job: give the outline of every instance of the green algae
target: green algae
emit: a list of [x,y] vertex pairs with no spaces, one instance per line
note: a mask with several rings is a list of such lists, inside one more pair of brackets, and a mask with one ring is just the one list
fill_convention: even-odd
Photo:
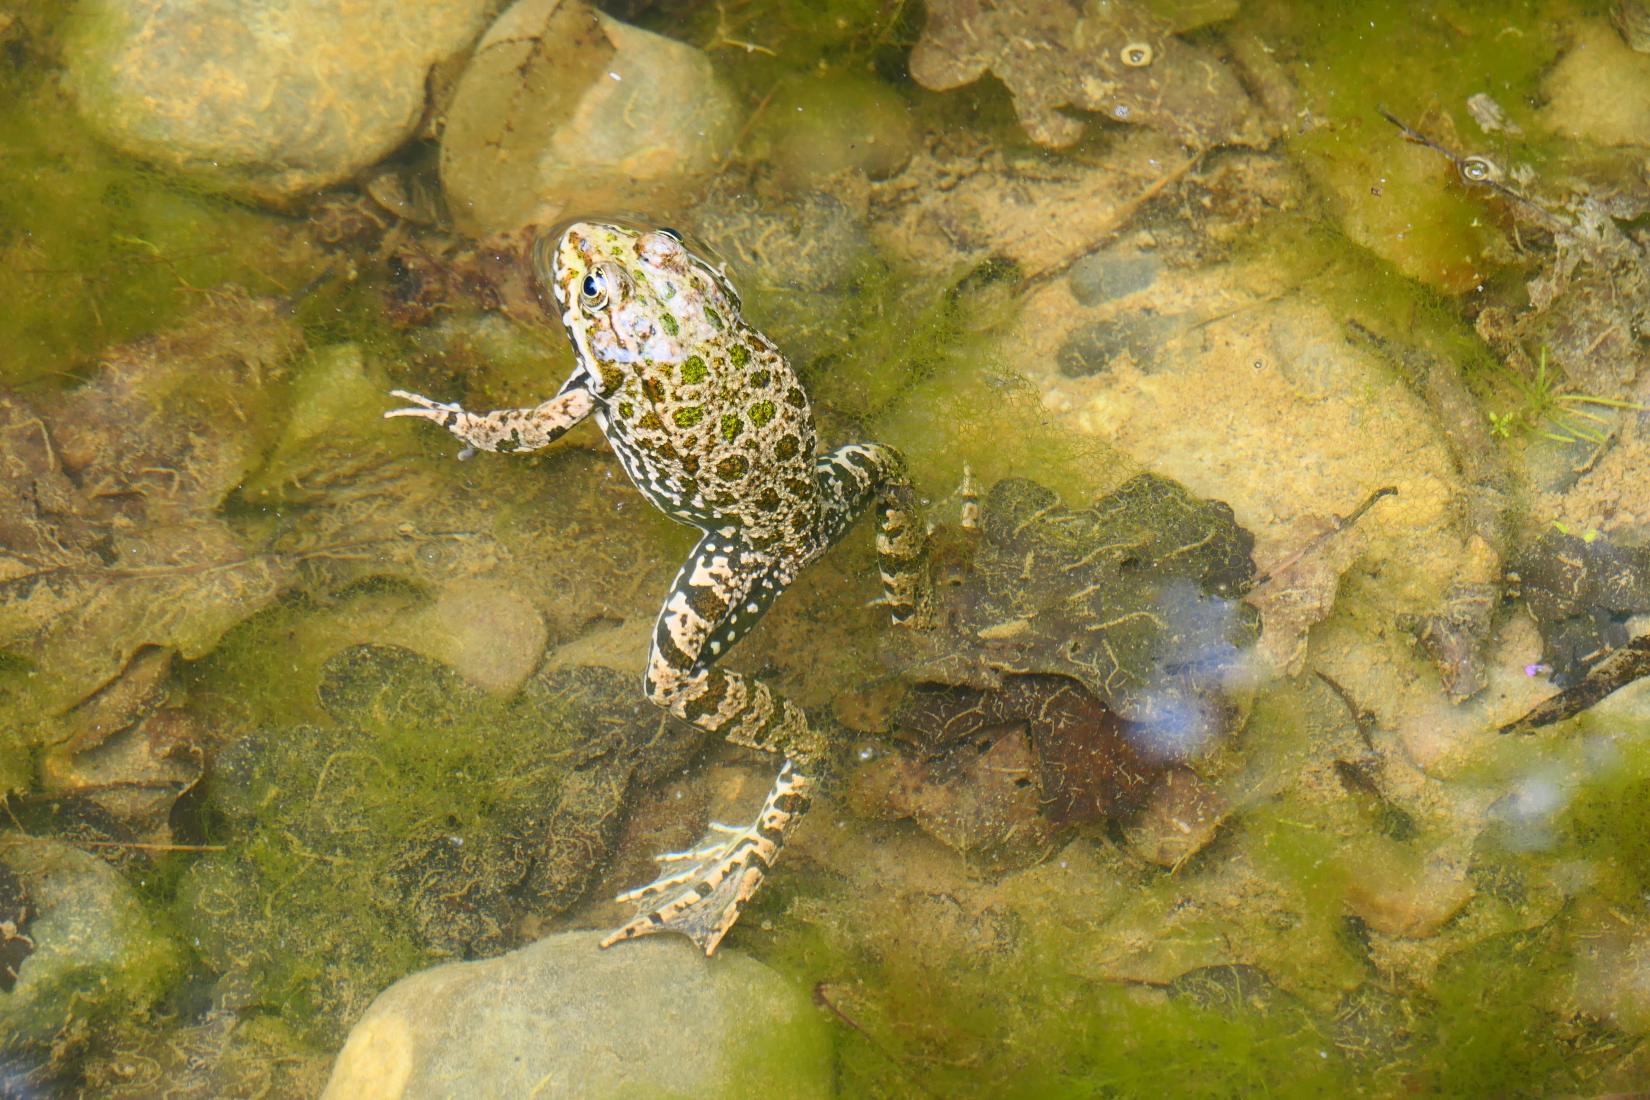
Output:
[[1509,146],[1503,136],[1490,149],[1465,105],[1473,94],[1490,93],[1514,121],[1533,131],[1537,83],[1564,40],[1552,21],[1564,6],[1539,0],[1492,7],[1460,2],[1430,5],[1423,11],[1398,0],[1359,0],[1305,20],[1289,5],[1275,3],[1249,8],[1237,22],[1273,45],[1297,84],[1303,109],[1318,124],[1298,129],[1287,146],[1334,205],[1347,234],[1410,277],[1454,295],[1480,287],[1513,259],[1487,193],[1465,187],[1452,163],[1434,151],[1411,143],[1378,112],[1385,110],[1458,152],[1531,155],[1529,145]]
[[0,143],[7,151],[7,186],[0,191],[0,298],[8,304],[0,314],[0,341],[8,350],[0,380],[10,384],[67,380],[102,348],[160,328],[198,307],[201,294],[226,283],[240,284],[257,293],[289,293],[304,281],[313,261],[289,243],[289,226],[282,220],[197,191],[101,147],[80,123],[66,97],[51,79],[10,67],[0,86],[11,106],[0,117]]
[[921,1094],[1025,1097],[1133,1096],[1154,1092],[1190,1096],[1350,1094],[1354,1077],[1317,1020],[1286,998],[1262,1010],[1170,995],[1168,987],[1145,982],[1101,981],[1080,972],[1065,937],[1042,943],[1046,929],[1033,929],[1012,947],[941,941],[917,927],[904,932],[906,951],[887,950],[886,936],[817,922],[808,931],[793,913],[771,946],[769,961],[818,979],[816,998],[837,1022],[841,1087],[845,1095],[887,1097]]
[[[544,842],[535,824],[560,787],[558,760],[573,713],[547,699],[516,707],[480,692],[437,664],[401,650],[352,649],[321,663],[317,693],[333,725],[261,727],[234,743],[207,786],[207,814],[225,848],[193,864],[178,891],[178,916],[214,969],[248,976],[259,1004],[277,1013],[309,1041],[331,1043],[383,985],[441,957],[499,943],[507,890],[523,881],[528,848]],[[433,876],[455,891],[445,909],[420,888]],[[263,627],[279,631],[279,617]]]

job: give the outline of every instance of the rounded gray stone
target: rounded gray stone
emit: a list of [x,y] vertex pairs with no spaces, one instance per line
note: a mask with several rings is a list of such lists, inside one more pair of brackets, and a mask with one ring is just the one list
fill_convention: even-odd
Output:
[[510,1096],[549,1098],[677,1095],[823,1097],[831,1095],[831,1048],[826,1024],[803,991],[763,964],[730,951],[706,959],[681,937],[654,937],[599,950],[594,932],[567,932],[493,959],[445,965],[404,978],[379,996],[350,1034],[338,1058],[322,1100]]
[[65,26],[66,81],[86,121],[115,147],[234,193],[278,202],[343,180],[391,152],[412,134],[424,112],[426,78],[432,66],[464,50],[485,25],[489,0],[445,0],[441,3],[406,3],[401,0],[81,0]]

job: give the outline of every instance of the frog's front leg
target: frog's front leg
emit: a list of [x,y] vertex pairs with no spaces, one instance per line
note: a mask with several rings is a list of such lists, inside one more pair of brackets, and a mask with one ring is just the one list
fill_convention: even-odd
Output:
[[503,409],[480,414],[468,412],[457,404],[440,402],[402,390],[391,391],[393,396],[413,403],[412,407],[396,409],[384,413],[385,418],[416,417],[438,423],[468,445],[464,456],[476,449],[506,453],[537,450],[551,443],[590,414],[596,406],[596,398],[586,385],[581,374],[575,373],[556,396],[533,408]]
[[708,955],[714,951],[778,857],[794,825],[810,805],[813,780],[803,772],[822,755],[822,746],[810,729],[804,711],[760,682],[712,666],[759,618],[790,577],[782,569],[725,535],[707,534],[679,574],[656,626],[646,679],[648,698],[680,718],[738,744],[783,753],[786,761],[754,822],[739,828],[713,823],[699,847],[657,857],[664,867],[658,880],[619,896],[618,900],[642,902],[636,917],[604,939],[601,946],[661,931],[681,931]]

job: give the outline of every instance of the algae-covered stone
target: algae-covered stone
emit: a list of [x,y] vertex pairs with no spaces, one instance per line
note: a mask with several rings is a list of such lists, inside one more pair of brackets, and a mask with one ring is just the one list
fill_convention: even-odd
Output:
[[582,209],[667,209],[678,207],[683,187],[715,167],[727,151],[737,121],[734,103],[700,50],[600,14],[578,0],[521,0],[499,18],[481,41],[454,94],[442,138],[441,174],[450,209],[461,230],[478,235],[509,230],[530,221],[555,222],[574,202]]
[[215,186],[268,200],[286,199],[341,180],[389,153],[413,133],[424,111],[426,77],[433,65],[461,51],[481,29],[488,0],[409,5],[385,0],[288,0],[261,4],[228,0],[82,0],[65,33],[68,80],[85,118],[117,148],[196,176]]
[[787,80],[774,94],[753,132],[749,150],[754,160],[770,161],[790,180],[804,184],[818,182],[845,171],[855,170],[876,181],[895,175],[909,161],[916,136],[907,105],[892,87],[875,79],[847,74],[817,74]]
[[27,894],[32,917],[23,931],[33,948],[17,967],[15,983],[0,996],[0,1063],[30,1062],[60,1057],[89,1038],[94,1025],[141,1010],[163,995],[181,968],[181,954],[148,914],[132,888],[112,866],[63,842],[12,834],[0,839],[0,858]]
[[324,1096],[328,1100],[391,1100],[469,1095],[559,1098],[635,1095],[827,1097],[833,1095],[831,1046],[824,1022],[804,992],[759,962],[733,952],[708,961],[679,940],[645,940],[600,952],[591,933],[562,933],[500,958],[444,966],[409,977],[383,993],[349,1035]]
[[969,84],[990,70],[1010,89],[1021,125],[1037,144],[1058,148],[1074,144],[1083,133],[1084,123],[1063,110],[1067,107],[1099,112],[1112,121],[1163,130],[1189,145],[1265,144],[1264,129],[1243,87],[1218,57],[1173,35],[1176,26],[1142,4],[1117,2],[1079,6],[1055,0],[1015,0],[1011,3],[985,3],[980,0],[941,0],[928,5],[926,28],[909,58],[912,78],[928,89],[943,91]]

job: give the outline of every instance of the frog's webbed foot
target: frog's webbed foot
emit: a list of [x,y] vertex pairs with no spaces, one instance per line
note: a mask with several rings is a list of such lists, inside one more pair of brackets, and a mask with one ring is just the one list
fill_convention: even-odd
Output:
[[713,954],[777,858],[792,827],[809,806],[812,781],[796,772],[787,760],[755,821],[747,827],[734,827],[712,822],[702,843],[691,849],[656,856],[664,871],[653,882],[619,895],[616,901],[641,903],[635,917],[600,941],[603,949],[621,941],[668,930],[685,934],[707,955]]

